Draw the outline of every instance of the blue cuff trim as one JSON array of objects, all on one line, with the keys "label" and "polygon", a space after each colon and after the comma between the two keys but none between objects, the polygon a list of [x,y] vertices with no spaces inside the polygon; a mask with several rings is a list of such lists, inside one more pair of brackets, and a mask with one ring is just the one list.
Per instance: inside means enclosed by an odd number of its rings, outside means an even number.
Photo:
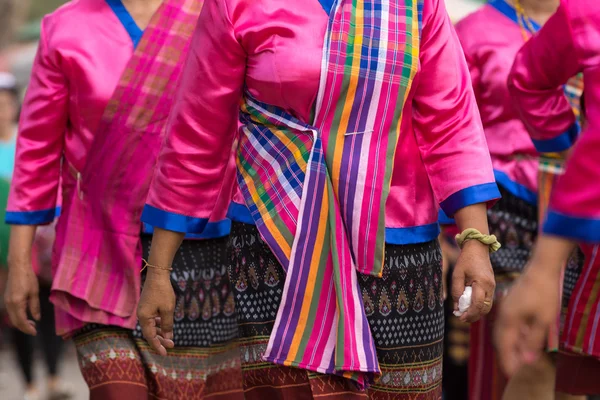
[{"label": "blue cuff trim", "polygon": [[184,233],[195,233],[199,234],[203,232],[208,223],[208,218],[195,218],[162,210],[146,204],[143,210],[141,221],[152,226],[167,230]]},{"label": "blue cuff trim", "polygon": [[447,216],[444,211],[440,209],[438,213],[438,223],[441,225],[456,225],[455,220]]},{"label": "blue cuff trim", "polygon": [[543,232],[546,234],[564,237],[583,242],[594,243],[600,243],[600,219],[585,218],[569,216],[550,210],[549,209],[543,228]]},{"label": "blue cuff trim", "polygon": [[228,218],[232,221],[248,224],[255,225],[255,221],[252,217],[250,210],[248,209],[246,205],[232,202],[229,207],[227,214],[227,218]]},{"label": "blue cuff trim", "polygon": [[[221,221],[215,222],[208,222],[204,230],[201,234],[193,233],[186,233],[185,239],[212,239],[221,238],[229,235],[231,230],[231,221],[227,219]],[[148,234],[154,234],[154,227],[146,223],[143,223],[143,233]]]},{"label": "blue cuff trim", "polygon": [[471,186],[456,192],[440,203],[441,207],[448,217],[454,217],[455,212],[463,208],[474,204],[485,203],[501,198],[501,195],[496,183],[488,183]]},{"label": "blue cuff trim", "polygon": [[579,135],[581,128],[578,122],[576,122],[565,132],[558,136],[554,138],[547,140],[536,140],[532,139],[533,143],[537,150],[541,153],[545,153],[560,152],[568,149],[572,147],[576,140]]},{"label": "blue cuff trim", "polygon": [[5,223],[12,225],[39,225],[48,224],[52,222],[56,217],[60,215],[60,207],[37,211],[7,211],[5,215]]},{"label": "blue cuff trim", "polygon": [[386,228],[385,233],[385,242],[390,244],[399,245],[422,243],[428,242],[438,238],[441,231],[438,223],[431,223],[433,224],[404,228]]},{"label": "blue cuff trim", "polygon": [[497,183],[513,195],[519,198],[532,205],[538,205],[538,195],[523,185],[515,181],[510,179],[508,175],[503,172],[498,170],[494,170],[495,180],[496,178]]}]

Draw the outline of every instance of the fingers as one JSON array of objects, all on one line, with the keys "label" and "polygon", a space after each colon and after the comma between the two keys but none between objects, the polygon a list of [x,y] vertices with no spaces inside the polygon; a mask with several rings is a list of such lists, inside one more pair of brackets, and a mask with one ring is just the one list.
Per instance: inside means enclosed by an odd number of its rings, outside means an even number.
[{"label": "fingers", "polygon": [[465,321],[471,323],[475,322],[485,315],[491,310],[492,304],[492,296],[487,294],[485,290],[481,285],[476,282],[472,282],[472,290],[471,305],[468,309],[466,313],[460,318]]},{"label": "fingers", "polygon": [[160,329],[161,323],[161,318],[156,316],[155,320],[157,328],[156,327],[157,335],[161,343],[165,348],[170,349],[175,347],[174,340],[164,339],[164,335],[161,328]]},{"label": "fingers", "polygon": [[167,352],[166,347],[162,344],[160,339],[157,333],[157,329],[155,316],[151,313],[141,308],[138,312],[138,317],[142,332],[145,339],[148,343],[152,349],[162,356],[166,356]]},{"label": "fingers", "polygon": [[9,318],[13,326],[22,332],[31,335],[35,336],[37,333],[34,322],[27,319],[27,302],[26,298],[7,298],[6,301]]},{"label": "fingers", "polygon": [[35,292],[30,294],[28,302],[29,309],[30,313],[34,320],[39,321],[41,317],[41,310],[39,297],[39,293],[37,291]]},{"label": "fingers", "polygon": [[499,364],[501,368],[509,378],[521,367],[521,353],[519,344],[520,340],[520,333],[522,330],[522,325],[520,326],[516,316],[504,313],[501,311],[497,320],[494,335]]},{"label": "fingers", "polygon": [[160,327],[164,338],[172,341],[173,337],[173,323],[174,311],[171,307],[166,307],[160,310]]},{"label": "fingers", "polygon": [[520,341],[521,345],[519,355],[523,363],[531,364],[537,361],[545,345],[548,328],[542,324],[534,322],[532,325],[524,327],[521,333],[522,340]]}]

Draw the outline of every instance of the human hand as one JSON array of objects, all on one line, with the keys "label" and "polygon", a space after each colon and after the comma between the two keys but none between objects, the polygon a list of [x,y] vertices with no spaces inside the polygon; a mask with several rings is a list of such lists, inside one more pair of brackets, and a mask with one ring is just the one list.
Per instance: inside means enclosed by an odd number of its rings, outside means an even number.
[{"label": "human hand", "polygon": [[175,304],[175,294],[170,281],[170,275],[168,271],[160,270],[149,268],[143,288],[137,311],[138,318],[142,331],[144,337],[152,348],[161,355],[167,356],[167,349],[174,349],[173,334],[173,319]]},{"label": "human hand", "polygon": [[540,356],[546,344],[546,338],[551,325],[555,322],[560,310],[560,273],[552,273],[552,268],[534,257],[524,274],[515,283],[502,303],[495,326],[495,341],[500,364],[503,371],[510,377],[524,364],[534,363]]},{"label": "human hand", "polygon": [[488,313],[489,313],[492,307],[495,287],[495,281],[489,255],[489,247],[475,240],[470,240],[465,243],[456,263],[452,279],[452,295],[454,302],[454,310],[458,311],[458,302],[466,286],[471,286],[472,290],[471,305],[465,313],[460,317],[461,321],[471,323],[475,322]]},{"label": "human hand", "polygon": [[35,336],[37,332],[34,321],[28,318],[27,311],[29,312],[35,321],[40,321],[41,315],[39,297],[39,285],[37,277],[34,272],[30,260],[11,261],[9,258],[9,269],[8,278],[5,295],[5,303],[10,320],[13,326],[24,333]]}]

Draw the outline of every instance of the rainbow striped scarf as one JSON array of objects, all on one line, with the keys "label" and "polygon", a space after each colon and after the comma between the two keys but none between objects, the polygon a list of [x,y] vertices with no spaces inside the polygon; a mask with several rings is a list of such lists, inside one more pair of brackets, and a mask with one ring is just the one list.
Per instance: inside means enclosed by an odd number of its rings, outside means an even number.
[{"label": "rainbow striped scarf", "polygon": [[354,380],[363,388],[380,374],[374,343],[365,314],[356,272],[382,276],[385,233],[385,204],[389,192],[395,152],[401,125],[403,107],[409,93],[418,66],[422,0],[336,0],[333,5],[324,42],[321,77],[313,124],[303,122],[281,109],[260,102],[247,93],[242,104],[243,135],[240,141],[237,161],[239,182],[259,231],[287,272],[283,296],[265,357],[267,361],[324,373],[341,375]]}]

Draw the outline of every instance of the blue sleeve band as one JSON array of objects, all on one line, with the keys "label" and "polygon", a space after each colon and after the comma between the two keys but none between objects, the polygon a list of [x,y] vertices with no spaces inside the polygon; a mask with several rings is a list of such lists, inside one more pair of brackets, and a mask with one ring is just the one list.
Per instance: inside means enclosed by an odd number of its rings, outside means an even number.
[{"label": "blue sleeve band", "polygon": [[170,212],[165,211],[146,204],[143,211],[141,218],[143,222],[155,227],[167,230],[184,233],[202,233],[208,223],[208,218],[196,218]]},{"label": "blue sleeve band", "polygon": [[537,150],[541,153],[545,153],[560,152],[568,149],[572,147],[576,140],[579,135],[581,129],[579,123],[576,122],[565,132],[558,136],[554,138],[546,140],[536,140],[532,139],[533,143]]},{"label": "blue sleeve band", "polygon": [[255,221],[252,217],[250,210],[248,209],[246,205],[232,202],[229,207],[227,214],[227,217],[231,220],[237,222],[245,223],[246,224],[255,225]]},{"label": "blue sleeve band", "polygon": [[444,211],[440,209],[438,213],[438,223],[441,225],[455,225],[455,223],[454,219],[451,218],[446,215]]},{"label": "blue sleeve band", "polygon": [[403,245],[428,242],[437,239],[440,233],[440,228],[438,223],[431,224],[404,228],[385,228],[385,242],[389,244],[399,245]]},{"label": "blue sleeve band", "polygon": [[510,179],[507,174],[503,172],[498,170],[494,170],[495,178],[498,184],[512,194],[517,197],[532,205],[537,206],[538,202],[538,198],[537,193],[530,190],[530,189],[519,183]]},{"label": "blue sleeve band", "polygon": [[501,198],[501,195],[495,182],[494,182],[471,186],[456,192],[440,203],[440,206],[448,217],[454,217],[455,212],[463,208],[474,204],[485,203]]},{"label": "blue sleeve band", "polygon": [[7,211],[5,215],[5,223],[12,225],[39,225],[48,224],[52,222],[56,217],[60,215],[60,207],[43,210],[35,211]]},{"label": "blue sleeve band", "polygon": [[[223,220],[214,222],[208,222],[205,228],[202,233],[188,233],[185,235],[185,239],[215,239],[224,237],[229,235],[231,230],[231,222],[228,218]],[[148,234],[154,234],[154,227],[146,223],[143,223],[143,233]]]},{"label": "blue sleeve band", "polygon": [[549,209],[543,228],[543,233],[550,235],[559,236],[576,240],[577,241],[592,243],[600,243],[600,219],[585,218],[569,216],[550,210]]}]

